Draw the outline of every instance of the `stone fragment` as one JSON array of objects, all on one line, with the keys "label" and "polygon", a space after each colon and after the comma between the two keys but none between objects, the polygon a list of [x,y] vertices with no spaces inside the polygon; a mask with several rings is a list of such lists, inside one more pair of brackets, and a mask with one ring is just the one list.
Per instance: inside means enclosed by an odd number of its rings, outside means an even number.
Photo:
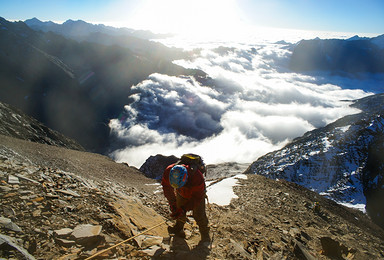
[{"label": "stone fragment", "polygon": [[14,192],[12,193],[8,193],[3,196],[3,198],[13,197],[18,195],[18,193]]},{"label": "stone fragment", "polygon": [[158,245],[154,245],[150,247],[141,251],[142,252],[147,255],[152,257],[156,257],[162,254],[165,250],[159,246]]},{"label": "stone fragment", "polygon": [[12,188],[5,186],[0,186],[0,189],[4,192],[8,192],[12,190]]},{"label": "stone fragment", "polygon": [[24,257],[25,259],[30,260],[35,260],[35,258],[25,249],[17,244],[17,242],[11,237],[1,234],[0,235],[0,246],[3,246],[1,245],[6,244],[14,248],[20,252]]},{"label": "stone fragment", "polygon": [[298,228],[292,228],[289,230],[289,234],[293,237],[294,237],[301,232],[300,231]]},{"label": "stone fragment", "polygon": [[61,196],[58,195],[55,195],[51,193],[47,193],[46,195],[45,193],[45,197],[51,199],[57,199]]},{"label": "stone fragment", "polygon": [[298,259],[312,260],[316,260],[316,258],[310,254],[308,250],[307,250],[303,244],[298,241],[295,241],[294,249],[293,252]]},{"label": "stone fragment", "polygon": [[41,216],[41,211],[40,210],[37,210],[33,211],[32,215],[33,217],[37,217]]},{"label": "stone fragment", "polygon": [[56,230],[53,232],[54,237],[63,238],[69,237],[73,231],[73,229],[67,228],[62,228],[64,229]]},{"label": "stone fragment", "polygon": [[69,240],[61,238],[56,238],[55,241],[58,245],[66,247],[71,247],[77,244],[76,243],[76,242],[72,240]]},{"label": "stone fragment", "polygon": [[4,217],[0,217],[0,225],[3,226],[3,227],[16,232],[20,232],[22,231],[21,228],[14,223],[13,224],[12,220]]},{"label": "stone fragment", "polygon": [[348,248],[333,239],[329,237],[321,237],[320,240],[322,247],[323,251],[323,255],[325,255],[331,257],[341,258],[343,253],[348,253]]},{"label": "stone fragment", "polygon": [[55,191],[66,195],[67,195],[75,197],[81,197],[79,194],[74,191],[70,190],[71,189],[64,190],[60,189],[62,190],[57,190]]},{"label": "stone fragment", "polygon": [[39,182],[32,179],[26,177],[20,174],[16,174],[17,177],[21,179],[26,180],[33,183],[37,184],[41,184]]},{"label": "stone fragment", "polygon": [[33,192],[29,190],[23,190],[18,192],[20,193],[18,194],[24,195],[33,194]]},{"label": "stone fragment", "polygon": [[9,208],[7,207],[3,209],[5,215],[8,216],[15,216],[16,214],[15,210],[13,208]]},{"label": "stone fragment", "polygon": [[8,183],[11,184],[19,184],[20,182],[18,177],[11,175],[9,175],[8,178]]},{"label": "stone fragment", "polygon": [[[141,231],[163,222],[164,222],[164,218],[158,214],[155,210],[145,206],[137,199],[133,197],[127,197],[126,199],[117,201],[111,204],[117,213],[113,218],[115,223],[115,226],[123,232],[128,236],[130,236],[136,231]],[[168,233],[167,226],[164,224],[146,233],[148,235],[152,235],[156,236],[167,237]]]},{"label": "stone fragment", "polygon": [[38,197],[32,200],[34,202],[40,202],[44,200],[44,197]]},{"label": "stone fragment", "polygon": [[102,241],[103,237],[101,236],[100,235],[102,229],[101,225],[82,224],[75,227],[71,235],[71,239],[75,240],[78,244],[89,246],[91,245],[95,245]]},{"label": "stone fragment", "polygon": [[243,247],[243,246],[232,239],[230,239],[230,243],[231,243],[233,249],[237,252],[243,257],[246,259],[251,259],[251,254],[248,253]]},{"label": "stone fragment", "polygon": [[135,238],[135,239],[139,246],[139,247],[143,248],[147,248],[152,246],[155,245],[161,245],[161,244],[163,241],[163,237],[157,236],[148,236],[142,235]]}]

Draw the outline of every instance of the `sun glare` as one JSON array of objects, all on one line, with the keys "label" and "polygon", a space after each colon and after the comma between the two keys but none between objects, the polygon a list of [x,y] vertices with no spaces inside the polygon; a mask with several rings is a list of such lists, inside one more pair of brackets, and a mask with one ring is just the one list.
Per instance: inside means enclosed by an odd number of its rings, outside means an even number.
[{"label": "sun glare", "polygon": [[142,29],[148,29],[156,32],[169,33],[168,32],[197,37],[219,37],[227,34],[230,32],[238,30],[241,19],[240,13],[235,0],[197,0],[193,1],[181,0],[165,0],[161,1],[155,0],[147,0],[126,23]]}]

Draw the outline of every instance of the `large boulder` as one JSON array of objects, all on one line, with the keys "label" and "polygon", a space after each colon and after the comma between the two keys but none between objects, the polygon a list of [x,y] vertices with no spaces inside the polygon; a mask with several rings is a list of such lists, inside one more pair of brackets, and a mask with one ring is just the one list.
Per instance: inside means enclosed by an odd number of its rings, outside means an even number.
[{"label": "large boulder", "polygon": [[155,179],[161,179],[162,175],[167,166],[171,164],[175,163],[180,159],[175,156],[171,155],[172,156],[166,156],[158,154],[155,156],[150,156],[146,161],[140,168],[139,170],[147,177]]}]

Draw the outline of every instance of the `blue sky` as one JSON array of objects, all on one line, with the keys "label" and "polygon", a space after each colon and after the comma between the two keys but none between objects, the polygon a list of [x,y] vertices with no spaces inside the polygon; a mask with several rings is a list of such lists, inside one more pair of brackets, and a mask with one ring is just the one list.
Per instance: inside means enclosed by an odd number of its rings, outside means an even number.
[{"label": "blue sky", "polygon": [[155,31],[175,31],[208,28],[213,31],[219,28],[237,27],[245,24],[258,26],[310,30],[371,33],[384,34],[384,0],[270,0],[266,1],[256,0],[45,0],[0,0],[0,16],[10,20],[23,20],[35,17],[41,20],[64,21],[68,19],[78,20],[79,19],[95,23],[103,23],[118,26],[123,26],[138,29],[151,29]]}]

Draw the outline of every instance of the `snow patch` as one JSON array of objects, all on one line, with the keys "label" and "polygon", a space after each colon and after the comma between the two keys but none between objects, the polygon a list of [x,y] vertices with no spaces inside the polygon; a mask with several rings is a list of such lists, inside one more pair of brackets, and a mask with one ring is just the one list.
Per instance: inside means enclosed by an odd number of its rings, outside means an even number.
[{"label": "snow patch", "polygon": [[347,132],[349,130],[350,126],[350,125],[342,127],[338,127],[335,129],[343,132]]},{"label": "snow patch", "polygon": [[214,203],[220,206],[225,206],[229,205],[232,199],[234,199],[238,198],[236,194],[234,193],[233,188],[235,186],[239,185],[238,182],[239,179],[247,179],[247,175],[241,174],[229,178],[223,179],[223,180],[212,185],[207,188],[207,194],[210,203]]},{"label": "snow patch", "polygon": [[326,152],[331,148],[332,148],[332,143],[333,142],[329,141],[328,137],[325,137],[322,139],[324,146],[323,152],[325,153]]},{"label": "snow patch", "polygon": [[357,209],[363,212],[364,213],[366,213],[365,204],[355,204],[343,202],[336,202],[339,204],[345,206],[349,208],[352,208]]}]

